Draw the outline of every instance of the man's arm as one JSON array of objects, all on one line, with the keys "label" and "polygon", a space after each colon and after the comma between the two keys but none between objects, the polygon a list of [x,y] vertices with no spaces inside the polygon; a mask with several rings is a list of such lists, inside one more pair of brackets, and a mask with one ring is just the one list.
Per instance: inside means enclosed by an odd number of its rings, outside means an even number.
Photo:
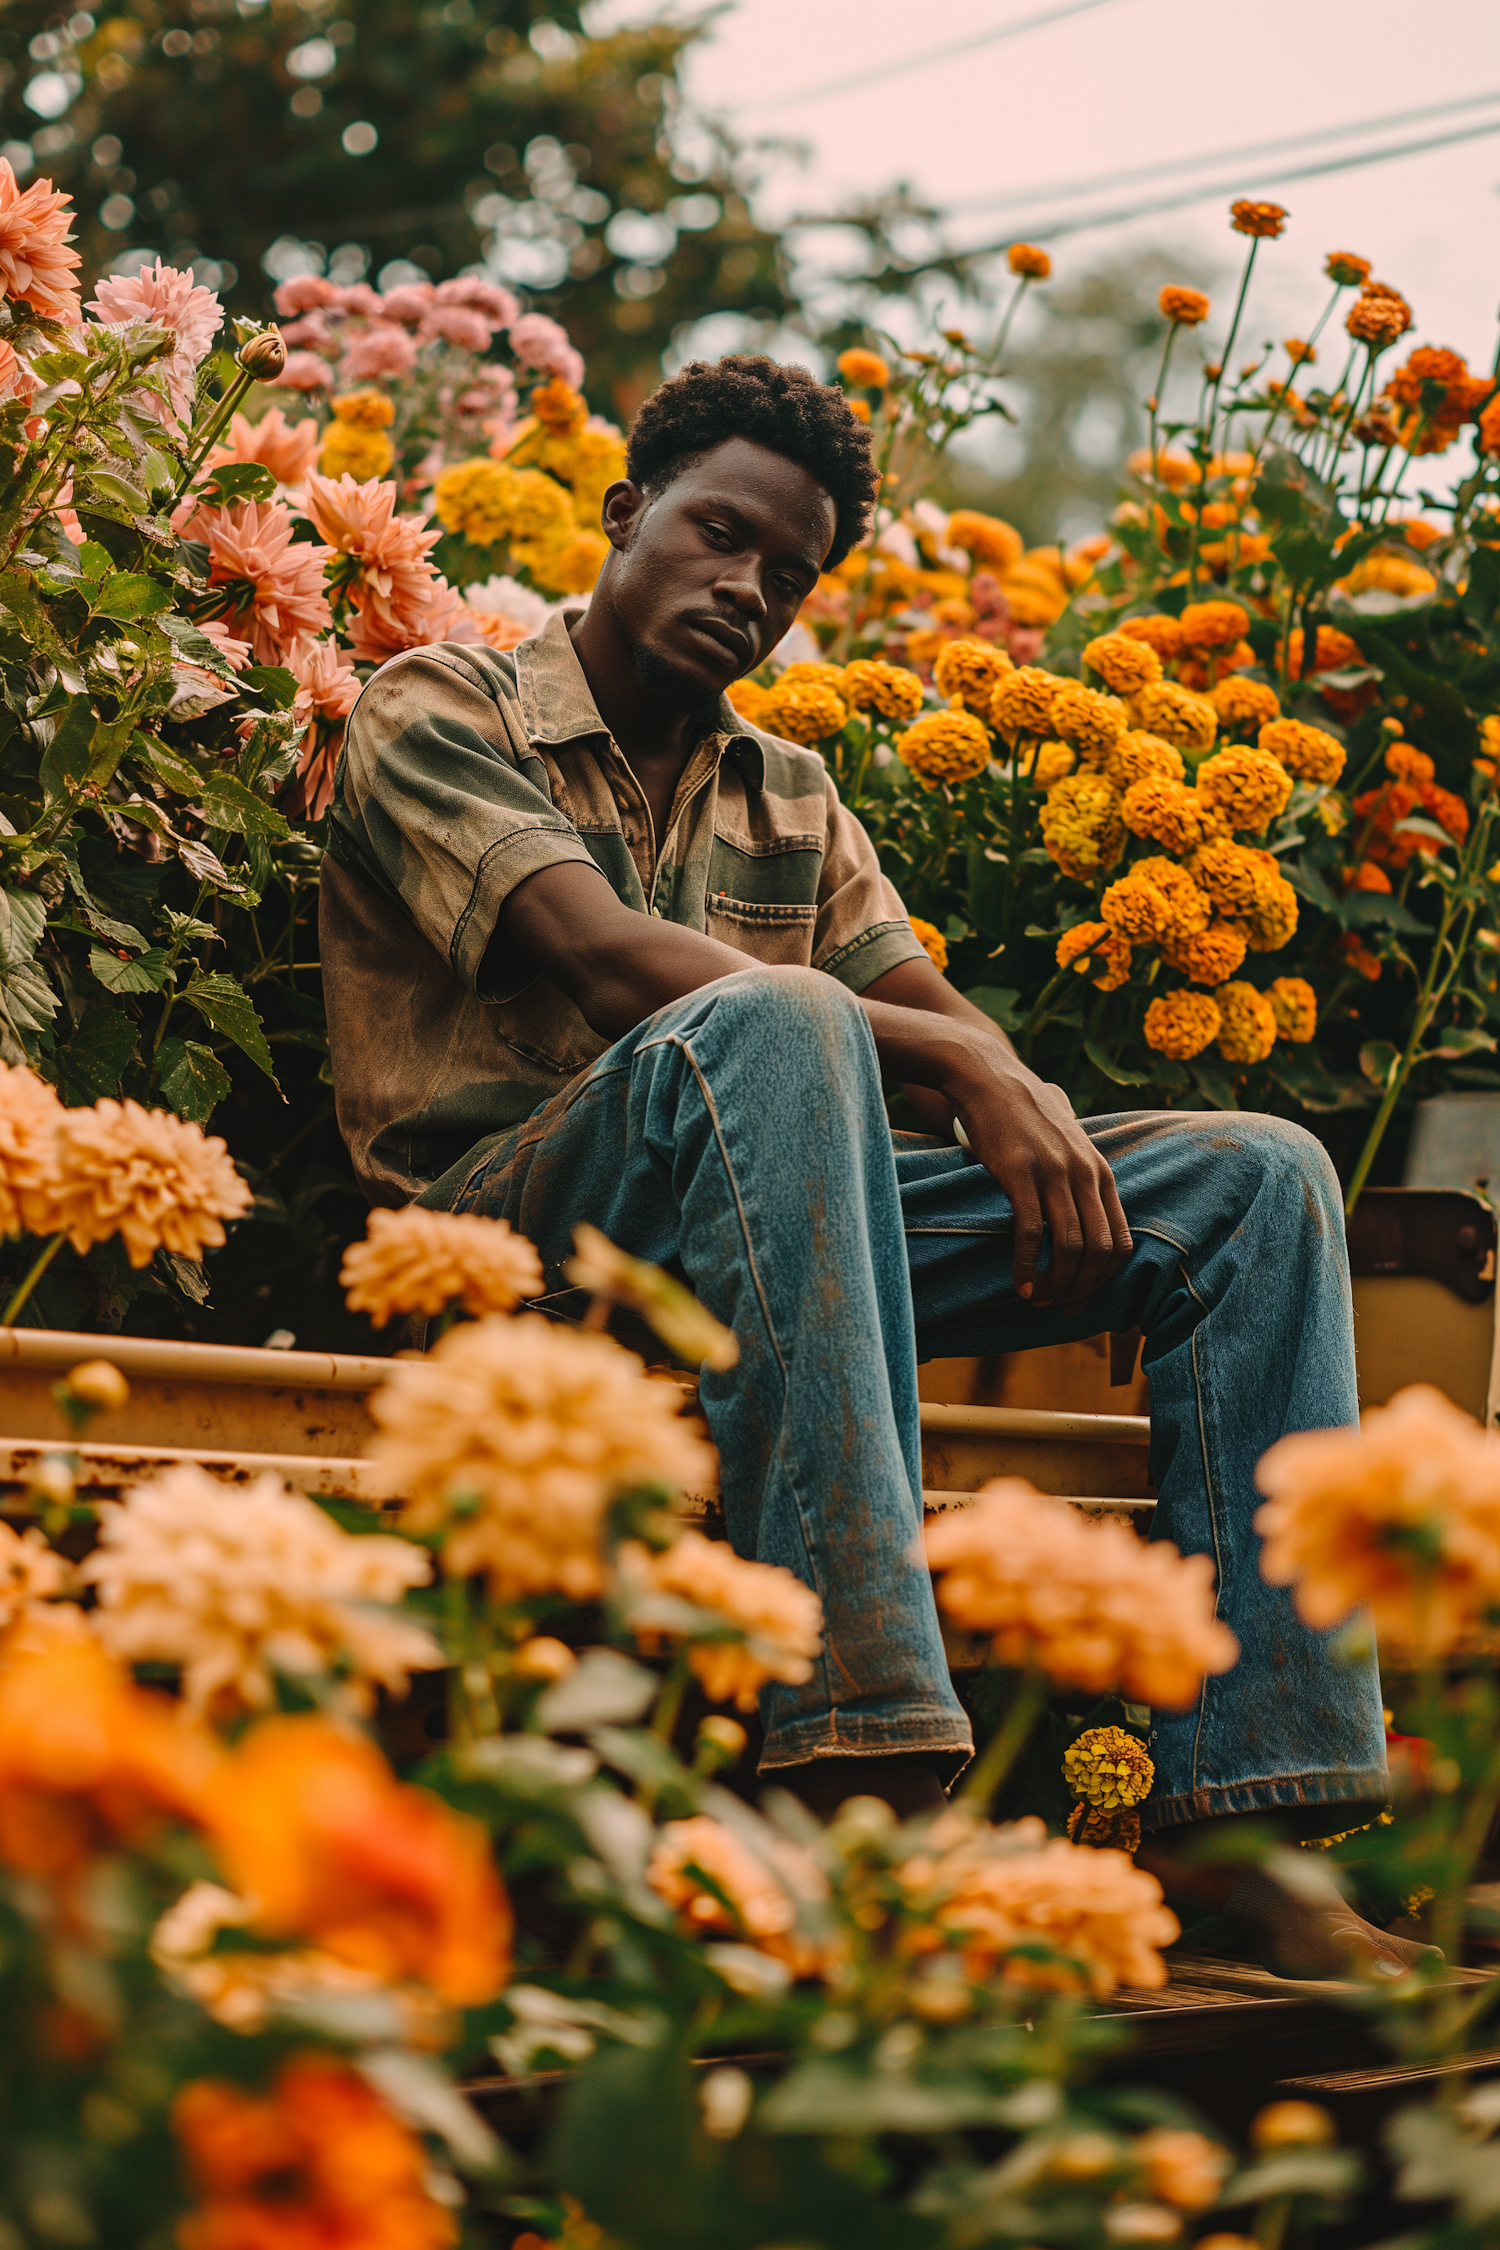
[{"label": "man's arm", "polygon": [[[1021,1063],[997,1028],[925,963],[912,961],[886,972],[862,996],[886,1077],[926,1091],[963,1120],[972,1150],[1006,1192],[1015,1212],[1014,1270],[1018,1292],[1037,1303],[1075,1308],[1094,1293],[1130,1252],[1130,1236],[1108,1166],[1083,1134],[1061,1089],[1038,1079]],[[512,889],[501,910],[495,940],[562,989],[601,1038],[618,1039],[665,1004],[750,965],[745,955],[701,934],[626,907],[598,871],[576,862],[541,869]],[[1045,1227],[1052,1237],[1053,1263],[1040,1283],[1036,1272]]]}]

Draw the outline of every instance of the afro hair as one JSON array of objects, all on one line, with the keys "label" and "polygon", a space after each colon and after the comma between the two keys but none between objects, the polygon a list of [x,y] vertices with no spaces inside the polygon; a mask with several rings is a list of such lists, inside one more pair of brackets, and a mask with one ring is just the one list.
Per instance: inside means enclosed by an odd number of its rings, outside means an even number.
[{"label": "afro hair", "polygon": [[824,568],[833,569],[865,537],[870,525],[878,483],[868,430],[853,414],[841,389],[821,383],[800,365],[783,365],[759,355],[731,355],[715,363],[695,361],[662,385],[643,403],[628,438],[627,476],[643,490],[655,493],[697,460],[728,440],[746,438],[797,463],[812,475],[835,502],[837,528]]}]

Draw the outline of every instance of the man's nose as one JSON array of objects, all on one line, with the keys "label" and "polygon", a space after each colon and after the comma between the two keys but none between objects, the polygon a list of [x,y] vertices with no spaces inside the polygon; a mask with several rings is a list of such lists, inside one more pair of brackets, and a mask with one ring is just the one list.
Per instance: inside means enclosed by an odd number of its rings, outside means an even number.
[{"label": "man's nose", "polygon": [[716,591],[731,602],[746,620],[758,622],[768,614],[768,605],[761,587],[759,568],[753,559],[742,555],[726,559],[729,566],[720,576],[716,585]]}]

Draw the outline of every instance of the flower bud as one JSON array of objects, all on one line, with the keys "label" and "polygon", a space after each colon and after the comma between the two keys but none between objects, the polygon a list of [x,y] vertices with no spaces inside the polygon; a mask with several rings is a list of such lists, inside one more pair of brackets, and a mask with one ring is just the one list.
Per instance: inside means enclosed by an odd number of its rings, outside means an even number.
[{"label": "flower bud", "polygon": [[66,1459],[50,1453],[34,1464],[27,1473],[27,1485],[30,1496],[54,1507],[66,1507],[73,1501],[75,1490],[74,1474]]},{"label": "flower bud", "polygon": [[737,1760],[744,1751],[748,1738],[746,1729],[733,1719],[718,1715],[710,1715],[703,1720],[698,1731],[698,1742],[711,1746],[728,1760]]},{"label": "flower bud", "polygon": [[118,1409],[127,1403],[130,1395],[128,1383],[122,1373],[111,1363],[101,1358],[80,1363],[68,1372],[65,1382],[75,1398],[96,1409]]},{"label": "flower bud", "polygon": [[237,355],[237,363],[243,371],[259,381],[272,381],[283,372],[287,361],[286,345],[279,329],[272,325],[243,343]]},{"label": "flower bud", "polygon": [[524,1679],[556,1682],[569,1677],[576,1668],[577,1659],[571,1650],[559,1640],[545,1636],[534,1636],[521,1644],[515,1655],[513,1668],[516,1675]]},{"label": "flower bud", "polygon": [[1329,2146],[1336,2138],[1335,2122],[1329,2111],[1319,2105],[1303,2101],[1288,2100],[1273,2103],[1262,2109],[1250,2123],[1250,2140],[1255,2149],[1263,2153],[1298,2147]]}]

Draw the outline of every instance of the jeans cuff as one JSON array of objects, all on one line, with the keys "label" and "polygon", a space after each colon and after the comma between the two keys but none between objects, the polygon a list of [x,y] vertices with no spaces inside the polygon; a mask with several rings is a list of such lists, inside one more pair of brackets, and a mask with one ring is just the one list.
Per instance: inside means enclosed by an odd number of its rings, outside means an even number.
[{"label": "jeans cuff", "polygon": [[763,1775],[823,1758],[909,1752],[942,1754],[965,1761],[973,1755],[972,1733],[966,1720],[949,1709],[917,1706],[874,1715],[832,1712],[778,1727],[767,1742],[756,1770]]},{"label": "jeans cuff", "polygon": [[1213,1785],[1146,1802],[1140,1807],[1143,1834],[1232,1815],[1276,1812],[1323,1806],[1346,1808],[1350,1828],[1375,1817],[1392,1803],[1392,1785],[1385,1767],[1362,1771],[1338,1770]]}]

